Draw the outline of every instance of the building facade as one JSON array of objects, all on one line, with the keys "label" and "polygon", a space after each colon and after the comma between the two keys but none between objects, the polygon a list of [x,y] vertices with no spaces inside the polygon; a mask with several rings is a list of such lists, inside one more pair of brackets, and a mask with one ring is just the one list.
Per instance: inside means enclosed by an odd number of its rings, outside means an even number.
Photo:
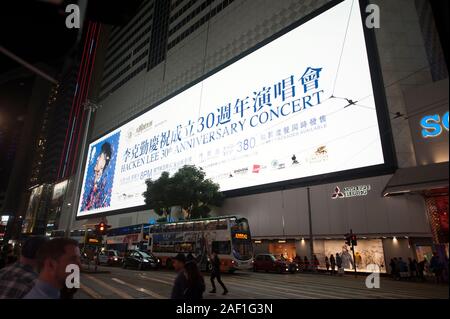
[{"label": "building facade", "polygon": [[[437,247],[448,254],[448,236],[443,235],[448,229],[448,202],[445,198],[448,194],[448,73],[429,1],[398,1],[378,0],[372,2],[380,8],[380,28],[374,30],[378,53],[395,149],[397,171],[377,176],[362,176],[358,179],[329,181],[317,181],[310,186],[228,198],[223,206],[212,213],[220,215],[239,214],[249,219],[256,252],[270,252],[292,258],[297,254],[303,256],[310,254],[310,240],[314,242],[314,251],[320,259],[329,254],[349,250],[344,244],[344,234],[351,230],[359,236],[357,252],[361,257],[362,269],[371,261],[379,265],[384,272],[391,257],[427,259]],[[288,26],[325,5],[328,1],[266,0],[208,0],[204,1],[176,0],[168,1],[150,0],[144,2],[138,14],[127,25],[103,32],[109,44],[100,57],[104,62],[99,98],[102,108],[97,111],[90,129],[90,140],[94,140],[115,127],[232,59]],[[434,112],[437,105],[447,110],[447,127],[443,126],[438,138],[447,138],[447,144],[436,140],[440,147],[429,151],[441,153],[425,161],[421,160],[424,151],[414,134],[423,129],[414,119],[419,113],[417,109]],[[108,223],[114,227],[147,223],[156,217],[150,210],[107,216]],[[436,101],[421,101],[413,96],[419,87],[433,95],[433,90],[438,90],[440,98]],[[72,202],[64,204],[63,213],[71,217],[79,195],[75,186]],[[67,220],[71,229],[80,229],[94,220]]]}]

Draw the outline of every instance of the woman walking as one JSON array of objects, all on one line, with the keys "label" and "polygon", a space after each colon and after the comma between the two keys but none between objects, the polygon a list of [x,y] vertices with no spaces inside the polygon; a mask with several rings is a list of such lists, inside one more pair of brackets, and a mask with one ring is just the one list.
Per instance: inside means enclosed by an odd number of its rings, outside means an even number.
[{"label": "woman walking", "polygon": [[185,263],[184,270],[187,281],[187,286],[184,295],[185,299],[189,301],[198,300],[203,299],[203,294],[205,290],[205,284],[204,279],[198,268],[197,263],[192,260]]},{"label": "woman walking", "polygon": [[333,255],[332,253],[330,257],[331,274],[333,276],[335,271],[336,261],[334,256]]}]

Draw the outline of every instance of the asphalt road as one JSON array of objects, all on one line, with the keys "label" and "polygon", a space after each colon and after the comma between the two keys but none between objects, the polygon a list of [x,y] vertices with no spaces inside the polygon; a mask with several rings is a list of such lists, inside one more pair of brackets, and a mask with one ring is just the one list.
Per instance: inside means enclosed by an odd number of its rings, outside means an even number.
[{"label": "asphalt road", "polygon": [[[365,285],[365,276],[356,278],[352,275],[348,274],[342,277],[331,276],[323,274],[284,274],[266,273],[238,272],[234,274],[224,274],[221,278],[230,291],[228,295],[222,297],[220,285],[216,294],[209,293],[212,284],[205,273],[206,291],[203,298],[208,299],[216,298],[225,299],[346,299],[350,298],[363,299],[379,299],[442,298],[449,299],[448,285],[438,285],[430,283],[400,282],[381,277],[380,289],[368,289]],[[116,267],[100,267],[101,273],[81,273],[81,288],[74,297],[78,299],[164,299],[169,298],[175,275],[174,271],[158,270],[141,271]]]}]

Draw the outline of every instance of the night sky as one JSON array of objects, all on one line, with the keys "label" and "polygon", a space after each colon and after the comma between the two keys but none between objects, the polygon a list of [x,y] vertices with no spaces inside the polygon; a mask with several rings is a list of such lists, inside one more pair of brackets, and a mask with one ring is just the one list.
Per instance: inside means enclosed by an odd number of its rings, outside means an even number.
[{"label": "night sky", "polygon": [[[59,6],[38,1],[8,1],[8,5],[2,4],[2,10],[0,10],[0,45],[31,64],[37,63],[46,65],[57,72],[62,66],[65,57],[76,44],[77,31],[66,29],[65,24],[65,13]],[[9,173],[13,163],[15,150],[20,139],[21,129],[25,123],[27,108],[34,81],[35,75],[10,58],[0,53],[0,192],[6,189]]]},{"label": "night sky", "polygon": [[[0,46],[40,69],[49,67],[53,72],[52,77],[56,77],[63,69],[65,61],[73,61],[80,45],[78,33],[83,29],[67,29],[65,22],[68,13],[64,12],[67,4],[77,3],[77,1],[61,0],[15,0],[2,2],[2,7],[0,11]],[[14,151],[20,136],[20,129],[25,123],[27,107],[36,75],[28,70],[12,59],[0,53],[0,192],[4,190],[6,186],[8,173],[12,166]],[[88,8],[84,17],[86,21],[90,20],[113,25],[122,25],[128,22],[135,14],[143,0],[97,0],[88,2]]]}]

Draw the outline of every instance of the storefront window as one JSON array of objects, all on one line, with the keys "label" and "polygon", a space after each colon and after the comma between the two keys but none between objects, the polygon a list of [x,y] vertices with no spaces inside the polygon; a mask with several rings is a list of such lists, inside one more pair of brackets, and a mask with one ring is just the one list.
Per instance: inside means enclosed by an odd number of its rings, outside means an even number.
[{"label": "storefront window", "polygon": [[344,269],[349,271],[354,270],[356,260],[356,268],[358,272],[373,271],[368,269],[370,265],[377,265],[382,273],[386,272],[383,247],[381,239],[360,239],[355,247],[355,261],[354,261],[351,247],[347,246],[342,240],[328,240],[318,241],[314,243],[314,251],[320,262],[319,268],[325,268],[325,263],[324,259],[326,255],[329,259],[331,253],[335,258],[338,253],[342,260],[342,265]]},{"label": "storefront window", "polygon": [[269,246],[269,253],[273,254],[276,258],[280,258],[282,255],[284,259],[292,261],[295,258],[296,254],[296,249],[295,244],[294,242],[291,242],[287,243],[270,243]]}]

